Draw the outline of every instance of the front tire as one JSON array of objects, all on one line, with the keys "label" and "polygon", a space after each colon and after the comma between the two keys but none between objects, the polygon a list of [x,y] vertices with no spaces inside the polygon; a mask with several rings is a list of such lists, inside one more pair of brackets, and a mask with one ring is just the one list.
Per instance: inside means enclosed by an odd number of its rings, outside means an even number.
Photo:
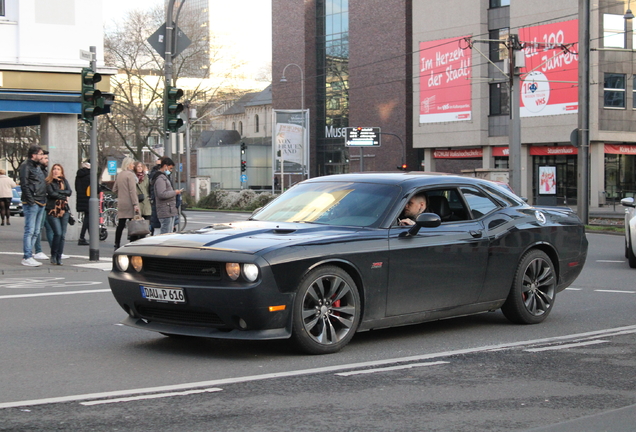
[{"label": "front tire", "polygon": [[554,266],[550,258],[544,252],[537,249],[533,249],[527,252],[520,260],[510,292],[506,301],[501,309],[507,319],[514,323],[523,324],[536,324],[541,322],[548,316],[554,305],[557,285],[557,278]]},{"label": "front tire", "polygon": [[361,304],[357,286],[348,273],[336,266],[323,266],[313,270],[306,275],[301,282],[294,302],[292,339],[301,350],[310,354],[324,354],[335,353],[341,349],[351,340],[359,325]]}]

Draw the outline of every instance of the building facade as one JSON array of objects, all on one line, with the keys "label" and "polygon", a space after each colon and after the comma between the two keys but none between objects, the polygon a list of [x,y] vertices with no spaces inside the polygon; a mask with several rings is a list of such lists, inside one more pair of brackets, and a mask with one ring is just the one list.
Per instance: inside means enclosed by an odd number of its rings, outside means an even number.
[{"label": "building facade", "polygon": [[[273,11],[273,109],[298,108],[299,85],[305,85],[305,105],[310,111],[310,142],[312,176],[351,171],[394,171],[403,159],[409,170],[450,172],[484,176],[510,168],[509,150],[511,105],[509,72],[511,56],[520,79],[518,91],[521,145],[521,194],[534,203],[576,205],[579,150],[570,143],[571,134],[578,126],[578,74],[579,1],[567,0],[557,3],[544,0],[529,3],[506,0],[456,0],[444,8],[435,3],[407,0],[307,0],[303,2],[276,0]],[[604,205],[606,198],[618,199],[636,193],[635,157],[636,153],[634,55],[633,20],[623,18],[629,2],[602,0],[591,10],[590,93],[590,206]],[[345,147],[342,126],[381,127],[381,147],[361,150]],[[304,82],[277,83],[284,67],[291,62],[304,67]],[[519,45],[510,44],[518,36]]]}]

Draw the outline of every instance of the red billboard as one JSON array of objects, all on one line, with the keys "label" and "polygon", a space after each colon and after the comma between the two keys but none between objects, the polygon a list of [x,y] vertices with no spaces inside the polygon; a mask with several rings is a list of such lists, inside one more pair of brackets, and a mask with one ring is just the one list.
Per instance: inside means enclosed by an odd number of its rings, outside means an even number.
[{"label": "red billboard", "polygon": [[452,122],[457,121],[471,120],[471,102],[472,51],[465,41],[465,37],[424,42],[420,42],[419,76],[420,80],[420,123]]},{"label": "red billboard", "polygon": [[529,117],[578,113],[578,19],[561,22],[519,29],[519,39],[524,48],[525,58],[525,68],[520,68],[521,76],[520,113],[521,117]]}]

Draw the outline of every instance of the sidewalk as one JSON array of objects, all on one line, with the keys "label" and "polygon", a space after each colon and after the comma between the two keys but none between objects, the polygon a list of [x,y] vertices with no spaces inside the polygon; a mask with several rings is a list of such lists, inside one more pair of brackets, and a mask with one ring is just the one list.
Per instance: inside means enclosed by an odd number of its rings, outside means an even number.
[{"label": "sidewalk", "polygon": [[[21,264],[23,250],[24,217],[14,216],[10,218],[11,225],[0,226],[0,275],[22,274],[26,273],[35,274],[46,274],[66,271],[85,271],[89,269],[109,270],[112,265],[112,257],[114,249],[114,228],[110,228],[108,238],[99,244],[99,262],[89,260],[89,246],[78,246],[77,240],[66,240],[64,254],[71,257],[63,260],[63,266],[51,265],[49,260],[36,260],[43,264],[38,267],[28,267]],[[42,251],[50,257],[50,247],[47,241],[42,240]]]},{"label": "sidewalk", "polygon": [[[76,240],[68,240],[65,245],[65,254],[71,257],[64,260],[62,266],[51,265],[48,260],[39,260],[43,264],[38,267],[26,267],[21,264],[23,252],[22,244],[24,224],[24,217],[15,216],[10,219],[12,224],[8,226],[0,226],[0,275],[16,274],[30,272],[45,274],[64,271],[84,271],[88,269],[110,270],[114,248],[114,228],[109,228],[109,234],[107,239],[99,243],[99,262],[89,261],[89,246],[78,246]],[[602,207],[590,208],[589,214],[590,222],[594,223],[593,218],[622,220],[624,216],[624,208],[619,205],[615,206],[611,205]],[[42,245],[44,254],[50,255],[50,248],[47,242],[43,241]],[[570,206],[575,212],[577,206]]]}]

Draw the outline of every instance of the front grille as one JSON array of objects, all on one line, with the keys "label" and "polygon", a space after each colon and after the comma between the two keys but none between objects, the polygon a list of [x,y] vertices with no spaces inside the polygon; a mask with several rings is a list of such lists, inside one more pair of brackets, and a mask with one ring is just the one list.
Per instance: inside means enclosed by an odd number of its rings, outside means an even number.
[{"label": "front grille", "polygon": [[211,311],[184,309],[167,309],[150,306],[138,306],[137,311],[140,317],[151,321],[187,325],[201,325],[219,327],[223,327],[224,323],[217,314]]},{"label": "front grille", "polygon": [[214,281],[221,279],[221,264],[217,262],[187,260],[168,258],[143,257],[143,268],[145,273],[150,273],[158,275],[164,275],[187,276],[201,278]]}]

